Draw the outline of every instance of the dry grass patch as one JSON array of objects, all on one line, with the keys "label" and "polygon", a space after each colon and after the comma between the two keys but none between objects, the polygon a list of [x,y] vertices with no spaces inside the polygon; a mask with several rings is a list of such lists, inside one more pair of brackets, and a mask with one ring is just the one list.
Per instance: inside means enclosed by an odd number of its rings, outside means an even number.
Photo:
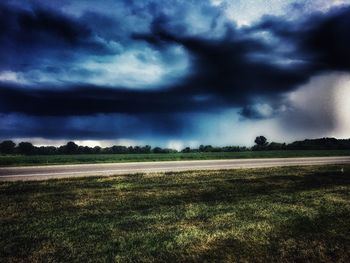
[{"label": "dry grass patch", "polygon": [[174,173],[140,174],[124,176],[67,179],[38,182],[0,183],[0,262],[206,262],[350,262],[350,166],[295,167],[217,171],[202,171]]}]

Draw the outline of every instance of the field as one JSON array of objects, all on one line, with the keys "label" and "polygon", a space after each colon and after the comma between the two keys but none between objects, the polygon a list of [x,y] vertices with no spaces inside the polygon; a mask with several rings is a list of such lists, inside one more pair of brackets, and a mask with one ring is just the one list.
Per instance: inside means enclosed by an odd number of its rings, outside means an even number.
[{"label": "field", "polygon": [[125,162],[156,161],[194,160],[222,159],[245,158],[270,158],[279,157],[283,158],[292,157],[343,156],[350,156],[350,150],[317,150],[319,151],[311,150],[291,150],[289,151],[257,151],[235,152],[218,152],[184,153],[134,154],[88,154],[74,155],[24,156],[15,155],[5,156],[0,156],[0,166],[16,166],[39,165],[62,164],[94,163]]},{"label": "field", "polygon": [[0,184],[0,262],[204,262],[350,262],[350,166],[329,165],[331,166],[296,167],[172,173],[144,174],[44,181],[40,182],[16,182]]}]

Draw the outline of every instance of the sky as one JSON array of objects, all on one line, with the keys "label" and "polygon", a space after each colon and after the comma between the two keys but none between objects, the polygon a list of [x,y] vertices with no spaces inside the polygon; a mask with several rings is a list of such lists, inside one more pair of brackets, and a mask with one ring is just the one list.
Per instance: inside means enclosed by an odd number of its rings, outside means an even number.
[{"label": "sky", "polygon": [[171,0],[107,0],[103,1],[81,0],[1,0],[0,5],[0,140],[11,139],[18,141],[30,141],[37,145],[60,145],[71,140],[83,145],[150,145],[180,149],[186,146],[195,147],[200,144],[225,145],[252,145],[256,136],[263,135],[270,141],[289,142],[300,139],[326,137],[350,138],[350,0]]}]

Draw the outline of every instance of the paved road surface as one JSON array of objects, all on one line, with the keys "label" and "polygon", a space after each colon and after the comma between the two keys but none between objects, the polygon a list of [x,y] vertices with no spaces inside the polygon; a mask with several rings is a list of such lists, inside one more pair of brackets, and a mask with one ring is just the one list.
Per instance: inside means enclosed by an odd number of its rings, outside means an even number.
[{"label": "paved road surface", "polygon": [[0,168],[0,181],[36,180],[41,180],[74,177],[97,176],[103,176],[117,174],[146,173],[153,172],[185,171],[188,170],[214,170],[225,169],[248,168],[274,167],[281,166],[313,165],[334,164],[341,164],[350,163],[350,156],[341,157],[319,157],[297,158],[277,158],[255,159],[242,159],[220,160],[177,161],[145,162],[123,163],[89,164],[65,165],[38,166],[28,167],[12,167]]}]

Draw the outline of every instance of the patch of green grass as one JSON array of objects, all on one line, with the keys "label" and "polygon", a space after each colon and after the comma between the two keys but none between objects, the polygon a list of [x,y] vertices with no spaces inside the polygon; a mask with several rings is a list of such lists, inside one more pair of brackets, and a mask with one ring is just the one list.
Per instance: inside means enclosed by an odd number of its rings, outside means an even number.
[{"label": "patch of green grass", "polygon": [[16,182],[0,183],[0,262],[205,262],[350,262],[350,166],[327,166],[254,169],[127,175],[107,177],[81,178],[35,182]]},{"label": "patch of green grass", "polygon": [[72,155],[24,156],[14,155],[4,156],[0,156],[0,166],[14,166],[37,165],[66,164],[91,163],[102,163],[125,162],[157,161],[195,160],[222,159],[247,158],[275,158],[279,157],[283,158],[292,157],[342,156],[350,156],[350,150],[287,150],[285,151],[257,151],[235,152],[213,152],[181,153],[139,154],[90,154]]}]

